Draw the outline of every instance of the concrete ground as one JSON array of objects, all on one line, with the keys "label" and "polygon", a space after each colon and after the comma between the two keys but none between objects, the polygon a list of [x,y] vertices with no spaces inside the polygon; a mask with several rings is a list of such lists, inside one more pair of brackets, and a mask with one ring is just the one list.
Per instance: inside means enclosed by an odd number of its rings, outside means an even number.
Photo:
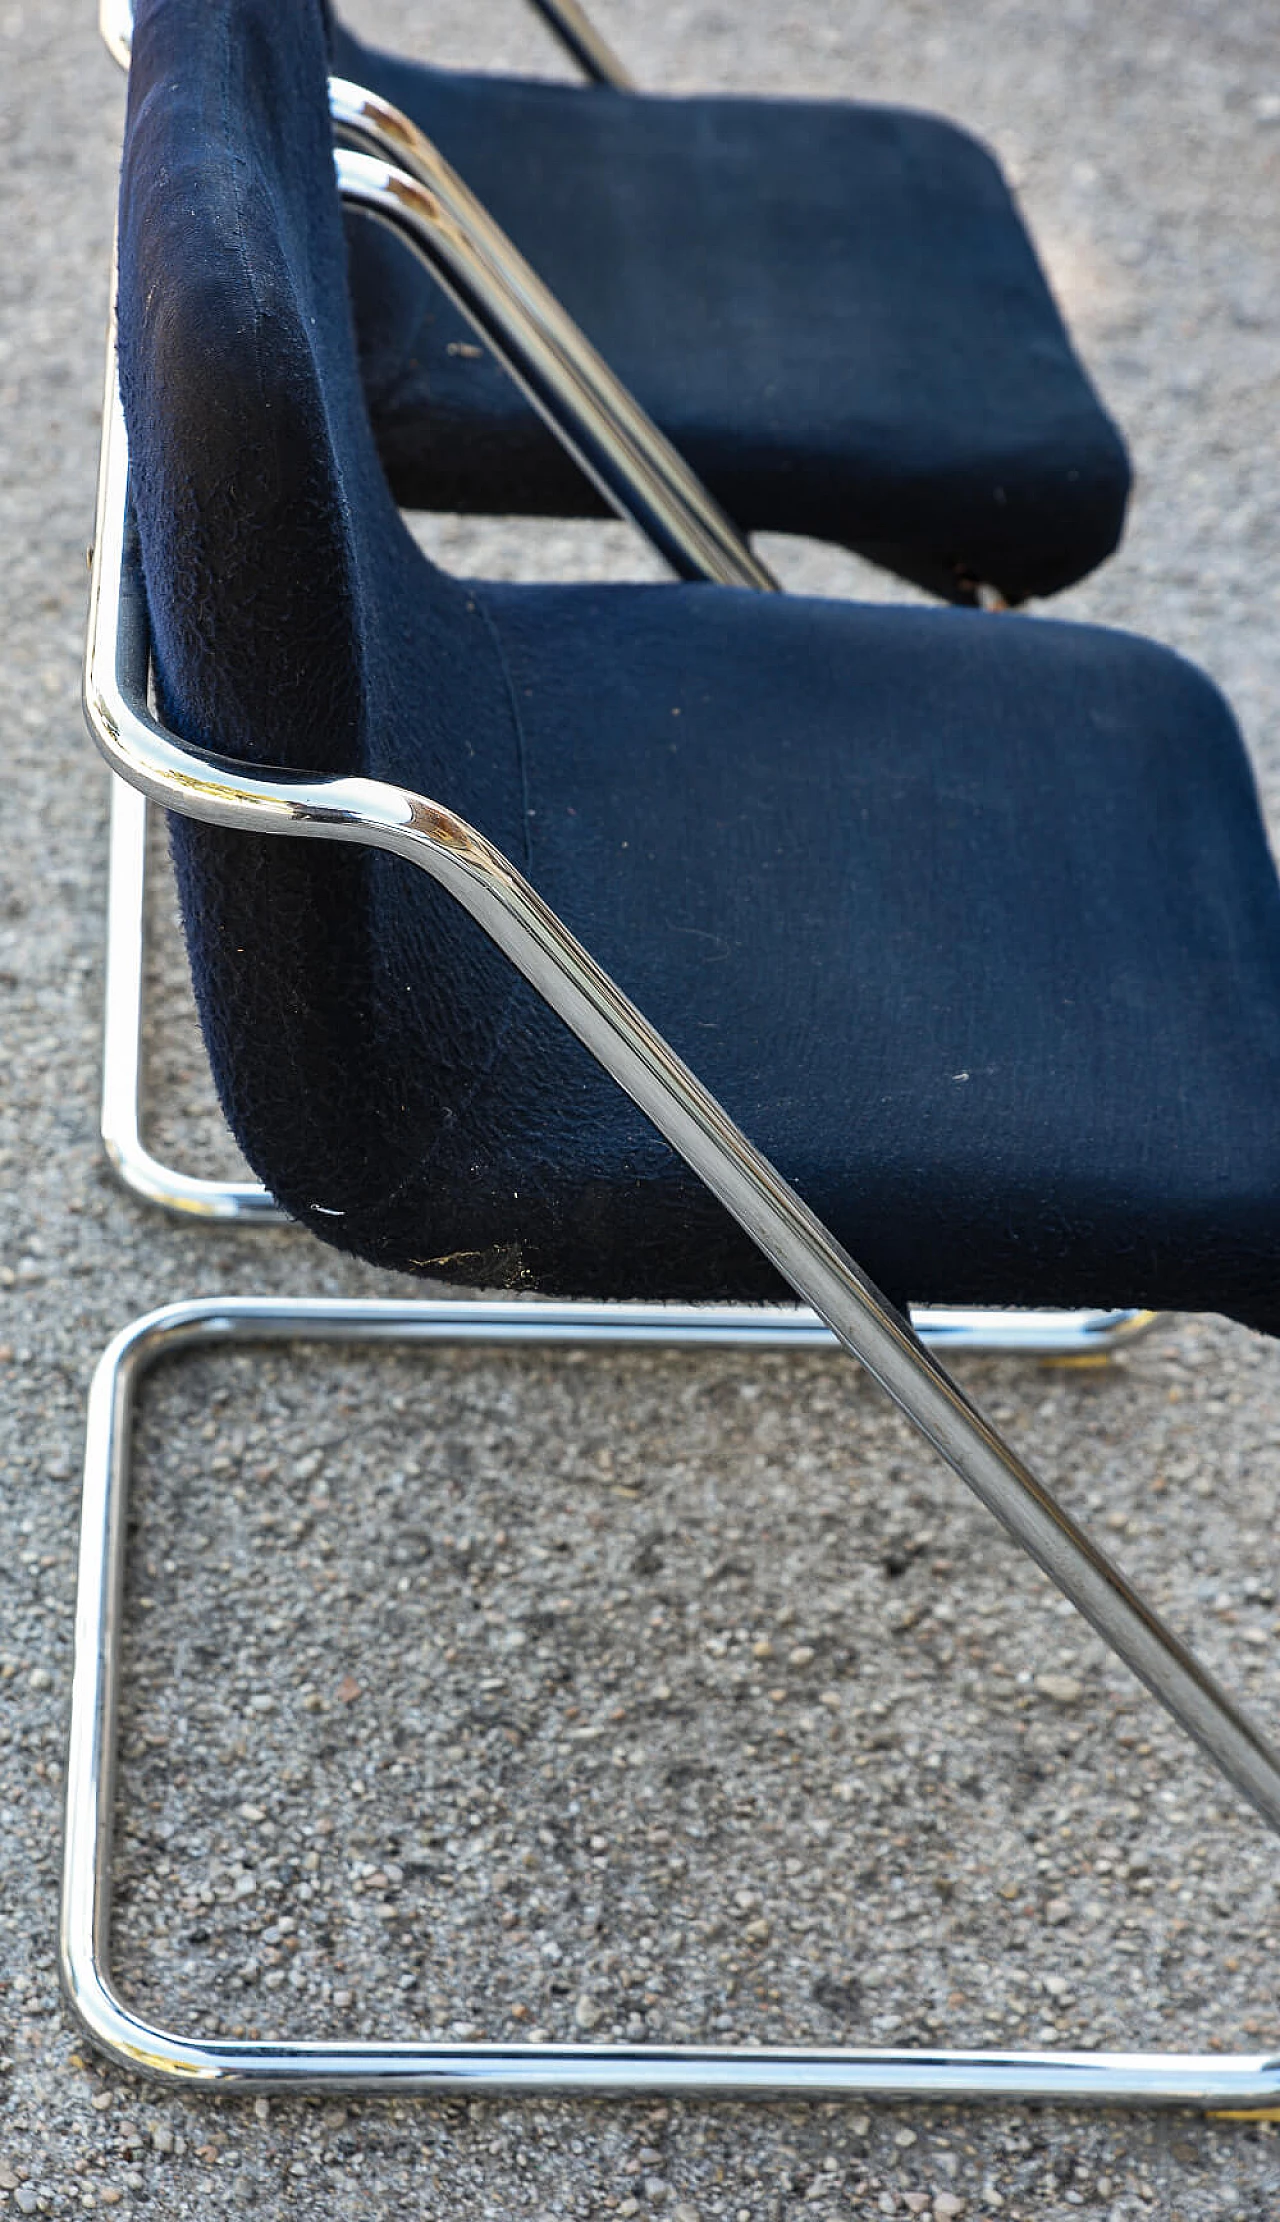
[{"label": "concrete ground", "polygon": [[[1275,1845],[845,1362],[636,1355],[341,1359],[330,1372],[308,1354],[195,1360],[156,1378],[142,1421],[122,1755],[117,1968],[126,1992],[172,2021],[240,2030],[621,2034],[1263,2048],[1277,2036]],[[386,1290],[297,1234],[200,1233],[161,1223],[111,1184],[95,1141],[106,790],[76,706],[121,82],[98,44],[89,0],[0,0],[3,191],[5,838],[0,857],[0,1678],[0,2198],[21,2213],[404,2217],[861,2218],[1270,2217],[1280,2206],[1280,2140],[1270,2126],[1012,2109],[577,2103],[215,2104],[158,2093],[92,2060],[58,1999],[54,1946],[80,1432],[89,1367],[108,1334],[137,1311],[190,1292]],[[1124,553],[1055,608],[1147,630],[1203,662],[1236,702],[1274,815],[1280,808],[1280,588],[1273,436],[1280,413],[1280,37],[1269,0],[973,0],[810,0],[786,14],[757,0],[597,0],[600,17],[644,82],[897,97],[950,112],[989,136],[1012,173],[1090,362],[1135,451],[1139,485]],[[1168,1325],[1104,1374],[970,1361],[964,1379],[1262,1716],[1280,1713],[1275,1482],[1280,1470],[1280,1348],[1207,1318]],[[555,69],[555,52],[518,0],[361,0],[362,27],[435,58]],[[162,888],[157,907],[155,1137],[193,1170],[223,1161]],[[645,567],[623,530],[432,524],[426,538],[459,566],[550,574]],[[831,551],[771,543],[784,578],[817,591],[898,592]]]}]

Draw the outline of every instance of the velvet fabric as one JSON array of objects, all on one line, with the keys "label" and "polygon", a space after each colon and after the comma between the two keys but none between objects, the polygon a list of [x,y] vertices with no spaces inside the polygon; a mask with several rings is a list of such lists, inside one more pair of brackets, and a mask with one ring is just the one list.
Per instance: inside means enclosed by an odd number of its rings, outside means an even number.
[{"label": "velvet fabric", "polygon": [[[1210,682],[1171,654],[1121,633],[951,610],[862,607],[689,586],[503,586],[449,579],[416,550],[388,493],[368,427],[342,279],[343,230],[332,182],[318,0],[140,0],[121,200],[120,358],[161,706],[191,741],[292,769],[360,771],[426,792],[461,812],[508,852],[874,1277],[896,1300],[1208,1307],[1280,1331],[1280,893],[1236,725]],[[200,1013],[223,1104],[251,1165],[288,1208],[327,1242],[432,1277],[569,1294],[752,1299],[781,1293],[752,1244],[451,899],[405,863],[365,851],[226,833],[176,820],[174,843]]]},{"label": "velvet fabric", "polygon": [[[1107,557],[1120,536],[1130,478],[1125,450],[1075,354],[1011,195],[993,158],[973,137],[935,116],[871,104],[729,98],[669,98],[428,68],[376,53],[335,27],[333,69],[386,95],[425,130],[740,524],[826,538],[852,547],[946,597],[963,598],[985,580],[1012,602],[1062,589]],[[588,483],[407,249],[365,217],[348,223],[360,353],[376,436],[399,500],[426,508],[578,515],[598,506]]]}]

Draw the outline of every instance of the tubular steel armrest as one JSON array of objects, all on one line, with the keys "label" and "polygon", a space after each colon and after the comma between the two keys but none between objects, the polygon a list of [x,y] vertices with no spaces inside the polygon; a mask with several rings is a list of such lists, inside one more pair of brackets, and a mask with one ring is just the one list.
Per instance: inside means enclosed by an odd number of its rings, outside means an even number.
[{"label": "tubular steel armrest", "polygon": [[1280,1757],[1002,1440],[898,1313],[500,851],[446,807],[387,783],[358,778],[274,777],[190,748],[157,722],[148,711],[149,635],[138,548],[129,518],[127,445],[111,348],[85,678],[85,708],[92,735],[113,769],[153,800],[205,822],[280,836],[339,840],[382,849],[425,871],[469,912],[738,1221],[795,1290],[875,1377],[913,1423],[1269,1823],[1280,1831]]},{"label": "tubular steel armrest", "polygon": [[683,459],[651,421],[478,201],[431,144],[396,108],[348,81],[330,79],[330,108],[338,133],[377,150],[372,154],[339,148],[334,159],[342,199],[385,224],[415,250],[610,504],[640,529],[680,577],[775,592],[777,582]]},{"label": "tubular steel armrest", "polygon": [[130,65],[134,17],[133,0],[99,0],[99,33],[110,54],[120,67],[127,71]]}]

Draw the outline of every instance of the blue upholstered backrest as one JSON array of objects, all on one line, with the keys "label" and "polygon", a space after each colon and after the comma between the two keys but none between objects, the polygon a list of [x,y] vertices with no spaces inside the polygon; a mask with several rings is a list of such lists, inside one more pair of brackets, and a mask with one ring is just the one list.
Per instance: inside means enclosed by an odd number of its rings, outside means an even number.
[{"label": "blue upholstered backrest", "polygon": [[[137,18],[121,208],[120,357],[160,674],[181,674],[182,710],[216,710],[218,745],[261,758],[265,744],[261,675],[272,669],[271,742],[290,742],[292,761],[327,769],[350,763],[361,714],[359,551],[374,476],[344,318],[344,248],[331,191],[323,190],[332,164],[321,20],[316,0],[144,0]],[[338,453],[362,481],[354,501],[343,499]],[[240,675],[252,680],[247,699],[237,694]],[[244,653],[226,653],[239,630]]]},{"label": "blue upholstered backrest", "polygon": [[[516,741],[500,658],[475,595],[428,564],[414,545],[386,488],[367,424],[350,325],[342,219],[334,184],[322,13],[317,0],[139,0],[120,206],[119,362],[162,708],[186,738],[245,758],[299,769],[361,771],[428,786],[519,854],[522,834]],[[173,836],[197,996],[225,1107],[238,1131],[262,1118],[241,1087],[248,1043],[278,1034],[281,1075],[277,1141],[311,1195],[395,1185],[398,1145],[364,1079],[391,1050],[381,1014],[408,993],[438,1049],[440,1071],[412,1151],[430,1145],[433,1115],[446,1116],[456,1064],[484,1064],[510,975],[456,907],[417,889],[406,928],[403,888],[382,859],[261,842],[175,821]],[[404,1095],[393,1069],[385,1096]]]},{"label": "blue upholstered backrest", "polygon": [[[121,207],[120,360],[159,671],[181,688],[183,715],[215,713],[219,746],[323,769],[353,764],[365,711],[397,693],[397,587],[412,594],[415,624],[433,600],[447,639],[464,598],[413,550],[386,488],[369,433],[350,327],[343,232],[333,179],[323,26],[318,0],[142,0],[137,17]],[[239,675],[252,676],[248,699],[237,695]]]}]

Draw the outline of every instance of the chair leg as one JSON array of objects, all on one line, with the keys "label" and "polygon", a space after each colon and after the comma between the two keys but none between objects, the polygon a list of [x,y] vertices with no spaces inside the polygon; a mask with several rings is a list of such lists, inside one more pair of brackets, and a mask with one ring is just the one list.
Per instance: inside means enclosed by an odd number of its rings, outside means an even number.
[{"label": "chair leg", "polygon": [[146,872],[148,809],[145,798],[115,776],[111,782],[107,922],[104,967],[103,1058],[100,1131],[107,1158],[121,1182],[136,1195],[175,1214],[219,1223],[286,1224],[286,1215],[259,1183],[220,1181],[189,1175],[161,1163],[146,1147],[141,1134],[141,1051],[144,991]]},{"label": "chair leg", "polygon": [[[144,1005],[145,925],[148,806],[142,794],[115,776],[111,782],[107,931],[106,936],[101,1132],[106,1155],[121,1182],[136,1195],[180,1217],[260,1227],[287,1224],[287,1217],[259,1183],[214,1180],[185,1173],[158,1161],[143,1141],[141,1037]],[[1159,1315],[1141,1310],[1031,1310],[952,1307],[914,1307],[911,1320],[926,1345],[953,1351],[1102,1360],[1149,1332]],[[766,1308],[760,1317],[786,1324],[799,1316],[808,1320],[820,1345],[833,1339],[812,1313],[782,1306]],[[600,1316],[612,1316],[614,1307],[604,1306]]]},{"label": "chair leg", "polygon": [[608,42],[592,23],[578,0],[531,0],[531,4],[578,65],[589,82],[619,90],[636,90],[635,82]]},{"label": "chair leg", "polygon": [[1262,2054],[1110,2053],[984,2050],[523,2044],[232,2039],[172,2032],[140,2018],[116,1993],[110,1967],[113,1796],[132,1421],[141,1378],[160,1358],[199,1346],[313,1341],[434,1347],[444,1345],[752,1343],[763,1348],[813,1347],[816,1331],[797,1314],[787,1322],[695,1308],[621,1305],[603,1322],[597,1306],[461,1302],[443,1304],[237,1299],[183,1303],[137,1320],[112,1342],[99,1364],[90,1396],[78,1591],[61,1925],[61,1967],[67,1996],[95,2044],[116,2062],[159,2082],[217,2093],[284,2091],[680,2093],[734,2096],[864,2096],[1185,2105],[1257,2115],[1280,2104],[1280,2059]]}]

